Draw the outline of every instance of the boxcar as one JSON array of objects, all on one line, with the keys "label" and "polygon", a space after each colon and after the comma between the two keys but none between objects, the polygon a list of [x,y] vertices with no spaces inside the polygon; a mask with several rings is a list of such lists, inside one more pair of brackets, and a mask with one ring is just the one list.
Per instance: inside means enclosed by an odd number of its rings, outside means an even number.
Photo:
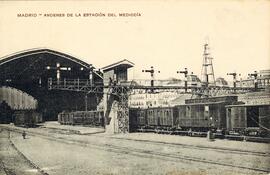
[{"label": "boxcar", "polygon": [[72,113],[73,115],[73,123],[71,124],[75,125],[78,125],[85,124],[84,121],[84,113],[80,111],[77,111]]},{"label": "boxcar", "polygon": [[174,126],[174,122],[175,124],[174,119],[175,121],[174,115],[174,111],[172,107],[164,107],[166,108],[161,108],[157,109],[159,110],[159,115],[158,115],[160,122],[160,127],[165,128],[170,128],[168,127],[173,128]]},{"label": "boxcar", "polygon": [[69,125],[85,125],[100,126],[104,126],[103,111],[77,111],[73,112],[62,112],[58,114],[58,121],[60,124]]},{"label": "boxcar", "polygon": [[172,128],[174,123],[174,112],[173,107],[162,107],[158,108],[150,108],[146,109],[147,121],[148,126],[151,128],[158,128],[165,129]]},{"label": "boxcar", "polygon": [[156,112],[157,112],[154,108],[150,108],[146,110],[146,113],[148,126],[154,128],[159,125],[158,118],[155,116],[157,115]]},{"label": "boxcar", "polygon": [[176,122],[175,124],[179,130],[179,128],[185,130],[206,131],[210,129],[216,129],[225,130],[226,128],[226,110],[225,106],[229,104],[233,104],[237,102],[237,96],[226,96],[222,97],[203,98],[199,99],[189,99],[185,101],[186,105],[180,105],[175,107]]},{"label": "boxcar", "polygon": [[16,110],[14,113],[13,118],[14,116],[14,124],[18,126],[33,127],[37,125],[38,123],[42,123],[43,121],[42,114],[39,113],[34,110]]},{"label": "boxcar", "polygon": [[269,132],[270,124],[270,104],[267,104],[263,105],[230,105],[226,106],[227,120],[227,130],[235,134],[244,135],[265,136],[270,136]]},{"label": "boxcar", "polygon": [[138,129],[143,129],[147,127],[147,122],[146,109],[135,108],[131,108],[129,111],[129,116],[130,130],[132,131],[136,131]]},{"label": "boxcar", "polygon": [[103,111],[94,111],[91,118],[94,117],[94,121],[93,119],[92,122],[95,126],[104,126],[104,115]]}]

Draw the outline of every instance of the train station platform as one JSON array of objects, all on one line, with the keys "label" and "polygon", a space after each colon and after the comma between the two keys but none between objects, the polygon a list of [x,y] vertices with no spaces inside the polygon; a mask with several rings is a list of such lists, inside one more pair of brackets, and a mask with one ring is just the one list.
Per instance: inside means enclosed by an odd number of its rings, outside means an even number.
[{"label": "train station platform", "polygon": [[4,128],[17,130],[24,131],[22,130],[29,131],[39,131],[38,128],[43,129],[49,130],[53,132],[65,134],[71,134],[88,135],[93,134],[104,133],[105,131],[105,129],[101,127],[97,127],[81,126],[63,125],[60,124],[56,121],[50,121],[41,124],[36,128],[27,128],[15,126],[14,124],[1,124],[0,126],[4,127]]},{"label": "train station platform", "polygon": [[90,134],[94,134],[101,133],[105,132],[105,129],[101,127],[93,127],[85,126],[81,126],[75,125],[77,126],[67,125],[62,125],[60,124],[56,121],[49,121],[51,122],[46,122],[41,125],[42,128],[54,129],[59,130],[63,130],[73,132],[73,133],[85,135]]}]

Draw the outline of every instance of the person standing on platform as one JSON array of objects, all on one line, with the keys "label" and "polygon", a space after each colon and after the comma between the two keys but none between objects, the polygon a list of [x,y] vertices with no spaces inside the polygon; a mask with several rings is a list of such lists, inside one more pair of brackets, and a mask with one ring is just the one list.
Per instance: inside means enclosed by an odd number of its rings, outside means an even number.
[{"label": "person standing on platform", "polygon": [[24,130],[22,134],[23,139],[26,139],[26,132]]}]

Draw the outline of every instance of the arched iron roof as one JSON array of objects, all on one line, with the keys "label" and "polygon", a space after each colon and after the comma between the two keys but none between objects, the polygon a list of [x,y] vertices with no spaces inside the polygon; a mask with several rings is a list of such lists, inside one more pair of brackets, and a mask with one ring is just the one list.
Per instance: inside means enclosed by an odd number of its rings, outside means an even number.
[{"label": "arched iron roof", "polygon": [[[22,51],[13,53],[13,54],[8,55],[1,58],[0,59],[0,66],[6,63],[22,58],[22,57],[34,55],[43,53],[47,53],[62,57],[63,58],[67,59],[80,65],[83,67],[88,68],[90,68],[91,64],[89,64],[75,57],[68,54],[63,53],[63,52],[56,51],[48,48],[32,48],[34,49],[29,49]],[[94,73],[101,78],[104,78],[100,75],[99,75],[95,70]]]},{"label": "arched iron roof", "polygon": [[46,48],[33,48],[35,49],[30,49],[14,53],[1,58],[0,61],[0,65],[4,64],[11,61],[18,59],[25,56],[33,55],[43,53],[48,53],[53,54],[59,56],[60,56],[67,59],[77,63],[87,68],[91,65],[87,63],[74,57],[74,56],[69,55],[61,52]]}]

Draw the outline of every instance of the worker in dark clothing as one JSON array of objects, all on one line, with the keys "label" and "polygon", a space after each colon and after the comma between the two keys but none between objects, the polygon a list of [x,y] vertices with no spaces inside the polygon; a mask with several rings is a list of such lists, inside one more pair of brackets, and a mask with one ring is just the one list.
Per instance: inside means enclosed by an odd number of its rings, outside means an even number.
[{"label": "worker in dark clothing", "polygon": [[26,137],[26,132],[24,130],[22,134],[23,139],[27,138]]}]

